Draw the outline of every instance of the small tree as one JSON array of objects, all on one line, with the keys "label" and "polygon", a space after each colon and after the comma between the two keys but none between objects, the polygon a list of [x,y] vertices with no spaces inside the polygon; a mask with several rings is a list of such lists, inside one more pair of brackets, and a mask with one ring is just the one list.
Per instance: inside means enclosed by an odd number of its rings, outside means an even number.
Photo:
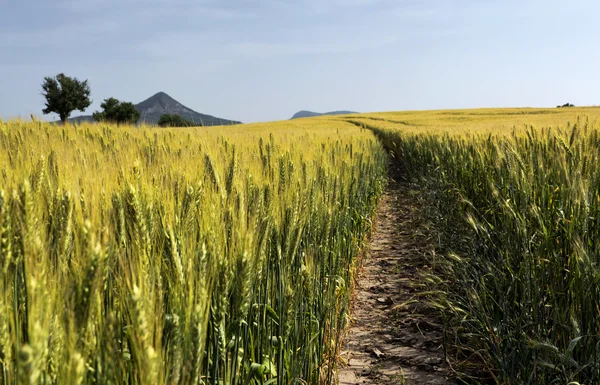
[{"label": "small tree", "polygon": [[116,117],[119,104],[119,102],[116,98],[112,98],[105,99],[101,104],[102,112],[97,111],[93,113],[93,119],[98,122],[106,121],[110,121]]},{"label": "small tree", "polygon": [[45,114],[54,113],[58,114],[62,123],[65,124],[73,111],[78,110],[82,112],[91,105],[90,94],[91,92],[87,80],[81,82],[76,78],[72,78],[61,73],[53,77],[45,77],[42,86],[43,91],[42,94],[46,100],[45,107],[42,112]]},{"label": "small tree", "polygon": [[140,119],[140,113],[131,102],[120,102],[117,98],[112,98],[105,99],[101,105],[103,112],[95,112],[93,115],[94,120],[100,122],[105,121],[120,124],[134,124]]},{"label": "small tree", "polygon": [[575,107],[574,104],[569,103],[565,103],[567,104],[557,106],[557,108],[562,108]]},{"label": "small tree", "polygon": [[196,124],[184,118],[179,115],[173,114],[162,114],[157,124],[162,127],[187,127],[202,126],[202,124]]}]

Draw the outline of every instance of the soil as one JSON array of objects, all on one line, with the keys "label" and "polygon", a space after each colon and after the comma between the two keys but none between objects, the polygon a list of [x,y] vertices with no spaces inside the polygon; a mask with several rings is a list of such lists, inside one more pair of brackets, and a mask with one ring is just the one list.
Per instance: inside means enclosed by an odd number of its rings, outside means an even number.
[{"label": "soil", "polygon": [[435,246],[435,235],[420,213],[423,206],[420,192],[397,176],[392,176],[380,202],[370,245],[358,274],[351,308],[350,323],[340,357],[338,378],[340,385],[369,384],[387,385],[392,384],[418,384],[431,385],[454,384],[446,362],[443,347],[443,333],[439,314],[418,294],[427,289],[419,285],[419,277],[431,269],[428,261]]}]

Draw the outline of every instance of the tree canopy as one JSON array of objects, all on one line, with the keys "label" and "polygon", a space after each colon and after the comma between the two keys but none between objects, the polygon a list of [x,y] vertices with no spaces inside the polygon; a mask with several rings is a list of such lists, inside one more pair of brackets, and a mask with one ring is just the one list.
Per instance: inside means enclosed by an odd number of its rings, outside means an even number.
[{"label": "tree canopy", "polygon": [[173,114],[162,114],[157,124],[162,127],[189,127],[202,126],[202,123],[195,123],[185,119],[179,115]]},{"label": "tree canopy", "polygon": [[69,117],[74,110],[78,110],[82,112],[91,104],[90,96],[91,92],[87,80],[81,82],[76,78],[67,76],[61,73],[53,77],[45,77],[42,86],[43,91],[42,94],[46,99],[45,108],[41,111],[45,114],[54,113],[58,114],[62,123],[65,124]]},{"label": "tree canopy", "polygon": [[101,122],[108,122],[120,124],[134,124],[140,119],[140,113],[131,102],[121,102],[115,98],[112,97],[105,99],[101,105],[102,111],[96,111],[93,115],[94,120]]}]

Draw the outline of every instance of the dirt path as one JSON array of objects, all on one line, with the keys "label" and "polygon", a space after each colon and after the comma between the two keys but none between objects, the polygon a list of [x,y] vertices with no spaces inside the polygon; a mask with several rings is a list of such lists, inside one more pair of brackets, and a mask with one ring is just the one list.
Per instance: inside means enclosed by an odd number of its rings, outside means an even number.
[{"label": "dirt path", "polygon": [[369,251],[357,280],[351,313],[351,323],[341,355],[339,385],[370,384],[386,385],[391,384],[455,384],[447,378],[448,371],[445,363],[442,342],[442,333],[438,318],[435,313],[419,302],[418,274],[429,269],[425,255],[432,251],[432,233],[420,214],[419,192],[411,189],[407,183],[391,180],[381,200]]}]

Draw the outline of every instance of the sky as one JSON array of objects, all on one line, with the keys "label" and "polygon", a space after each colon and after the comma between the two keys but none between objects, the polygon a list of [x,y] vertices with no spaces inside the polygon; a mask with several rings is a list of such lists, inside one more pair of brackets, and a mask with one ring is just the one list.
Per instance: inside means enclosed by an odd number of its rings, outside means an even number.
[{"label": "sky", "polygon": [[153,0],[0,0],[0,118],[42,116],[44,101],[40,88],[44,77],[61,73],[90,81],[93,103],[85,114],[98,110],[103,99],[110,97],[137,103],[162,90],[183,104],[199,112],[247,122],[289,119],[297,110],[329,111],[342,109],[362,112],[485,107],[551,107],[569,102],[578,105],[600,105],[600,30],[597,26],[600,2],[587,0]]}]

